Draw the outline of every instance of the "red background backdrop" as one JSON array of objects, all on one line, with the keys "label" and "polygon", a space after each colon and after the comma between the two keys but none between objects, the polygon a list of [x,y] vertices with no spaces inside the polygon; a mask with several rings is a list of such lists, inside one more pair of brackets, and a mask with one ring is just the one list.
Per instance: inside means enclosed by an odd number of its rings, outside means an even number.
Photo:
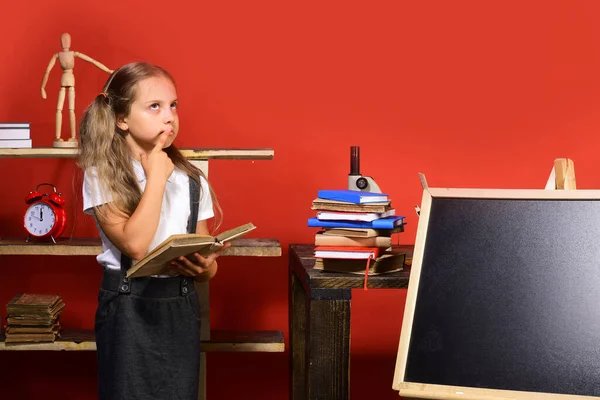
[{"label": "red background backdrop", "polygon": [[[112,68],[133,60],[145,60],[166,67],[177,80],[181,105],[180,147],[208,147],[274,148],[274,161],[214,161],[209,175],[225,211],[224,229],[250,221],[259,227],[252,236],[279,238],[284,255],[277,259],[222,258],[220,272],[211,284],[211,324],[216,329],[283,329],[288,347],[287,292],[287,246],[291,243],[313,243],[315,230],[306,226],[311,202],[319,189],[346,187],[350,145],[361,145],[361,173],[373,176],[401,214],[407,215],[408,229],[398,237],[400,243],[414,243],[417,221],[413,208],[420,202],[421,190],[417,172],[425,173],[431,187],[543,188],[555,157],[573,158],[580,190],[600,187],[596,164],[600,121],[600,27],[597,23],[599,1],[381,1],[359,2],[307,1],[295,4],[274,0],[199,2],[193,5],[155,1],[63,1],[56,3],[36,0],[3,3],[0,33],[0,122],[31,121],[33,146],[50,146],[54,135],[55,106],[61,71],[56,65],[47,84],[48,100],[41,100],[39,85],[51,55],[60,50],[59,35],[65,30],[73,36],[72,49],[92,57]],[[354,290],[352,307],[352,398],[398,398],[391,388],[406,291]],[[4,306],[18,291],[59,292],[68,306],[62,318],[64,328],[91,328],[101,271],[93,257],[39,257],[5,256],[0,258],[0,314],[5,314]],[[0,354],[0,398],[95,399],[95,352],[4,352]],[[0,166],[1,185],[0,236],[22,236],[23,197],[40,182],[55,182],[67,200],[71,218],[65,236],[96,236],[93,222],[81,212],[80,188],[73,159],[1,159]],[[288,350],[282,354],[209,354],[208,398],[282,399],[288,396]],[[77,117],[100,90],[108,75],[79,59],[75,65]],[[63,137],[68,133],[64,112]]]}]

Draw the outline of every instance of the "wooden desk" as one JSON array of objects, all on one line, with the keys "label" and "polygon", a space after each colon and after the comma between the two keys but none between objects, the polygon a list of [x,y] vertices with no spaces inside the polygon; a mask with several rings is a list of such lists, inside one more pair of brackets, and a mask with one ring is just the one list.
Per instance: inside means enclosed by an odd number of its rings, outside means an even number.
[{"label": "wooden desk", "polygon": [[[290,400],[314,399],[325,400],[344,400],[350,398],[350,363],[350,305],[352,288],[363,288],[365,276],[317,271],[313,270],[314,262],[313,253],[314,245],[300,244],[290,244],[289,249],[289,315],[290,349]],[[407,288],[410,271],[407,266],[404,271],[368,277],[368,289]],[[412,259],[413,245],[396,247],[405,249]]]}]

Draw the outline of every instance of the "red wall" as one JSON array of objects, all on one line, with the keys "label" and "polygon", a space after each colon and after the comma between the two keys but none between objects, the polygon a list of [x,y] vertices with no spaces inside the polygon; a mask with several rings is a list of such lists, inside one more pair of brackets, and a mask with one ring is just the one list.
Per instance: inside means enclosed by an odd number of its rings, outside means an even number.
[{"label": "red wall", "polygon": [[[225,211],[224,228],[251,221],[259,228],[254,236],[279,238],[285,254],[279,259],[222,258],[220,272],[211,284],[212,328],[282,329],[287,337],[287,245],[312,242],[315,231],[305,223],[313,214],[309,207],[319,188],[345,188],[349,165],[349,146],[361,145],[361,172],[374,177],[409,223],[399,242],[414,243],[417,221],[413,209],[422,196],[417,172],[425,173],[431,187],[543,188],[555,157],[571,157],[575,162],[579,189],[598,188],[600,181],[596,166],[600,124],[600,4],[596,1],[437,1],[303,2],[299,4],[273,0],[200,2],[195,6],[155,1],[58,1],[3,2],[0,34],[0,121],[31,121],[34,146],[50,146],[54,135],[54,112],[61,69],[55,66],[47,86],[48,100],[41,100],[39,86],[51,54],[60,50],[59,33],[69,31],[73,38],[72,48],[115,68],[133,60],[146,60],[166,67],[177,79],[181,104],[180,147],[273,147],[276,157],[270,161],[213,161],[209,174]],[[406,291],[355,290],[352,305],[352,398],[398,398],[391,386]],[[93,257],[37,257],[5,256],[0,258],[0,306],[20,291],[59,292],[68,305],[63,317],[64,328],[91,328],[101,271]],[[0,398],[95,399],[95,354],[86,352],[56,353],[4,352],[0,354]],[[71,212],[67,235],[94,236],[93,221],[83,216],[73,161],[62,159],[1,159],[0,236],[23,236],[20,226],[25,194],[42,182],[54,182],[66,196]],[[283,354],[217,354],[209,356],[209,398],[287,399],[288,351]],[[100,89],[107,75],[84,61],[76,60],[77,116]]]}]

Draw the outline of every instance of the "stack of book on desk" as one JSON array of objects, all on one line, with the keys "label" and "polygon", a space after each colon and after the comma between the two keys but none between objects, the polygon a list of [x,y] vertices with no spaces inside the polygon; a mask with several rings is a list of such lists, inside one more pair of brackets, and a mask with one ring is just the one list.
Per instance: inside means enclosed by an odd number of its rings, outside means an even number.
[{"label": "stack of book on desk", "polygon": [[7,312],[7,323],[5,331],[5,342],[7,345],[17,343],[30,343],[53,342],[59,334],[60,328],[59,316],[66,306],[59,295],[22,293],[15,296],[6,306]]},{"label": "stack of book on desk", "polygon": [[317,197],[312,203],[312,209],[317,211],[316,216],[308,220],[308,226],[322,229],[315,234],[315,269],[372,275],[403,270],[406,253],[391,251],[392,241],[392,234],[404,231],[404,216],[397,216],[387,194],[347,190],[320,190]]}]

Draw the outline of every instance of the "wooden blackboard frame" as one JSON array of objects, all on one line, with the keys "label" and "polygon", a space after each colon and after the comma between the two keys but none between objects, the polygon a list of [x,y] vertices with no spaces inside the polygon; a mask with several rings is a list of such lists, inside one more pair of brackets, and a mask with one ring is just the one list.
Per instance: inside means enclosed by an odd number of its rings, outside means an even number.
[{"label": "wooden blackboard frame", "polygon": [[425,188],[423,192],[409,284],[408,288],[392,388],[403,398],[451,400],[473,400],[477,399],[488,400],[508,399],[523,400],[581,400],[600,399],[599,397],[518,391],[428,384],[417,382],[408,382],[404,380],[415,311],[423,258],[429,225],[431,206],[435,198],[481,199],[552,200],[600,200],[600,190],[566,190],[490,189]]}]

